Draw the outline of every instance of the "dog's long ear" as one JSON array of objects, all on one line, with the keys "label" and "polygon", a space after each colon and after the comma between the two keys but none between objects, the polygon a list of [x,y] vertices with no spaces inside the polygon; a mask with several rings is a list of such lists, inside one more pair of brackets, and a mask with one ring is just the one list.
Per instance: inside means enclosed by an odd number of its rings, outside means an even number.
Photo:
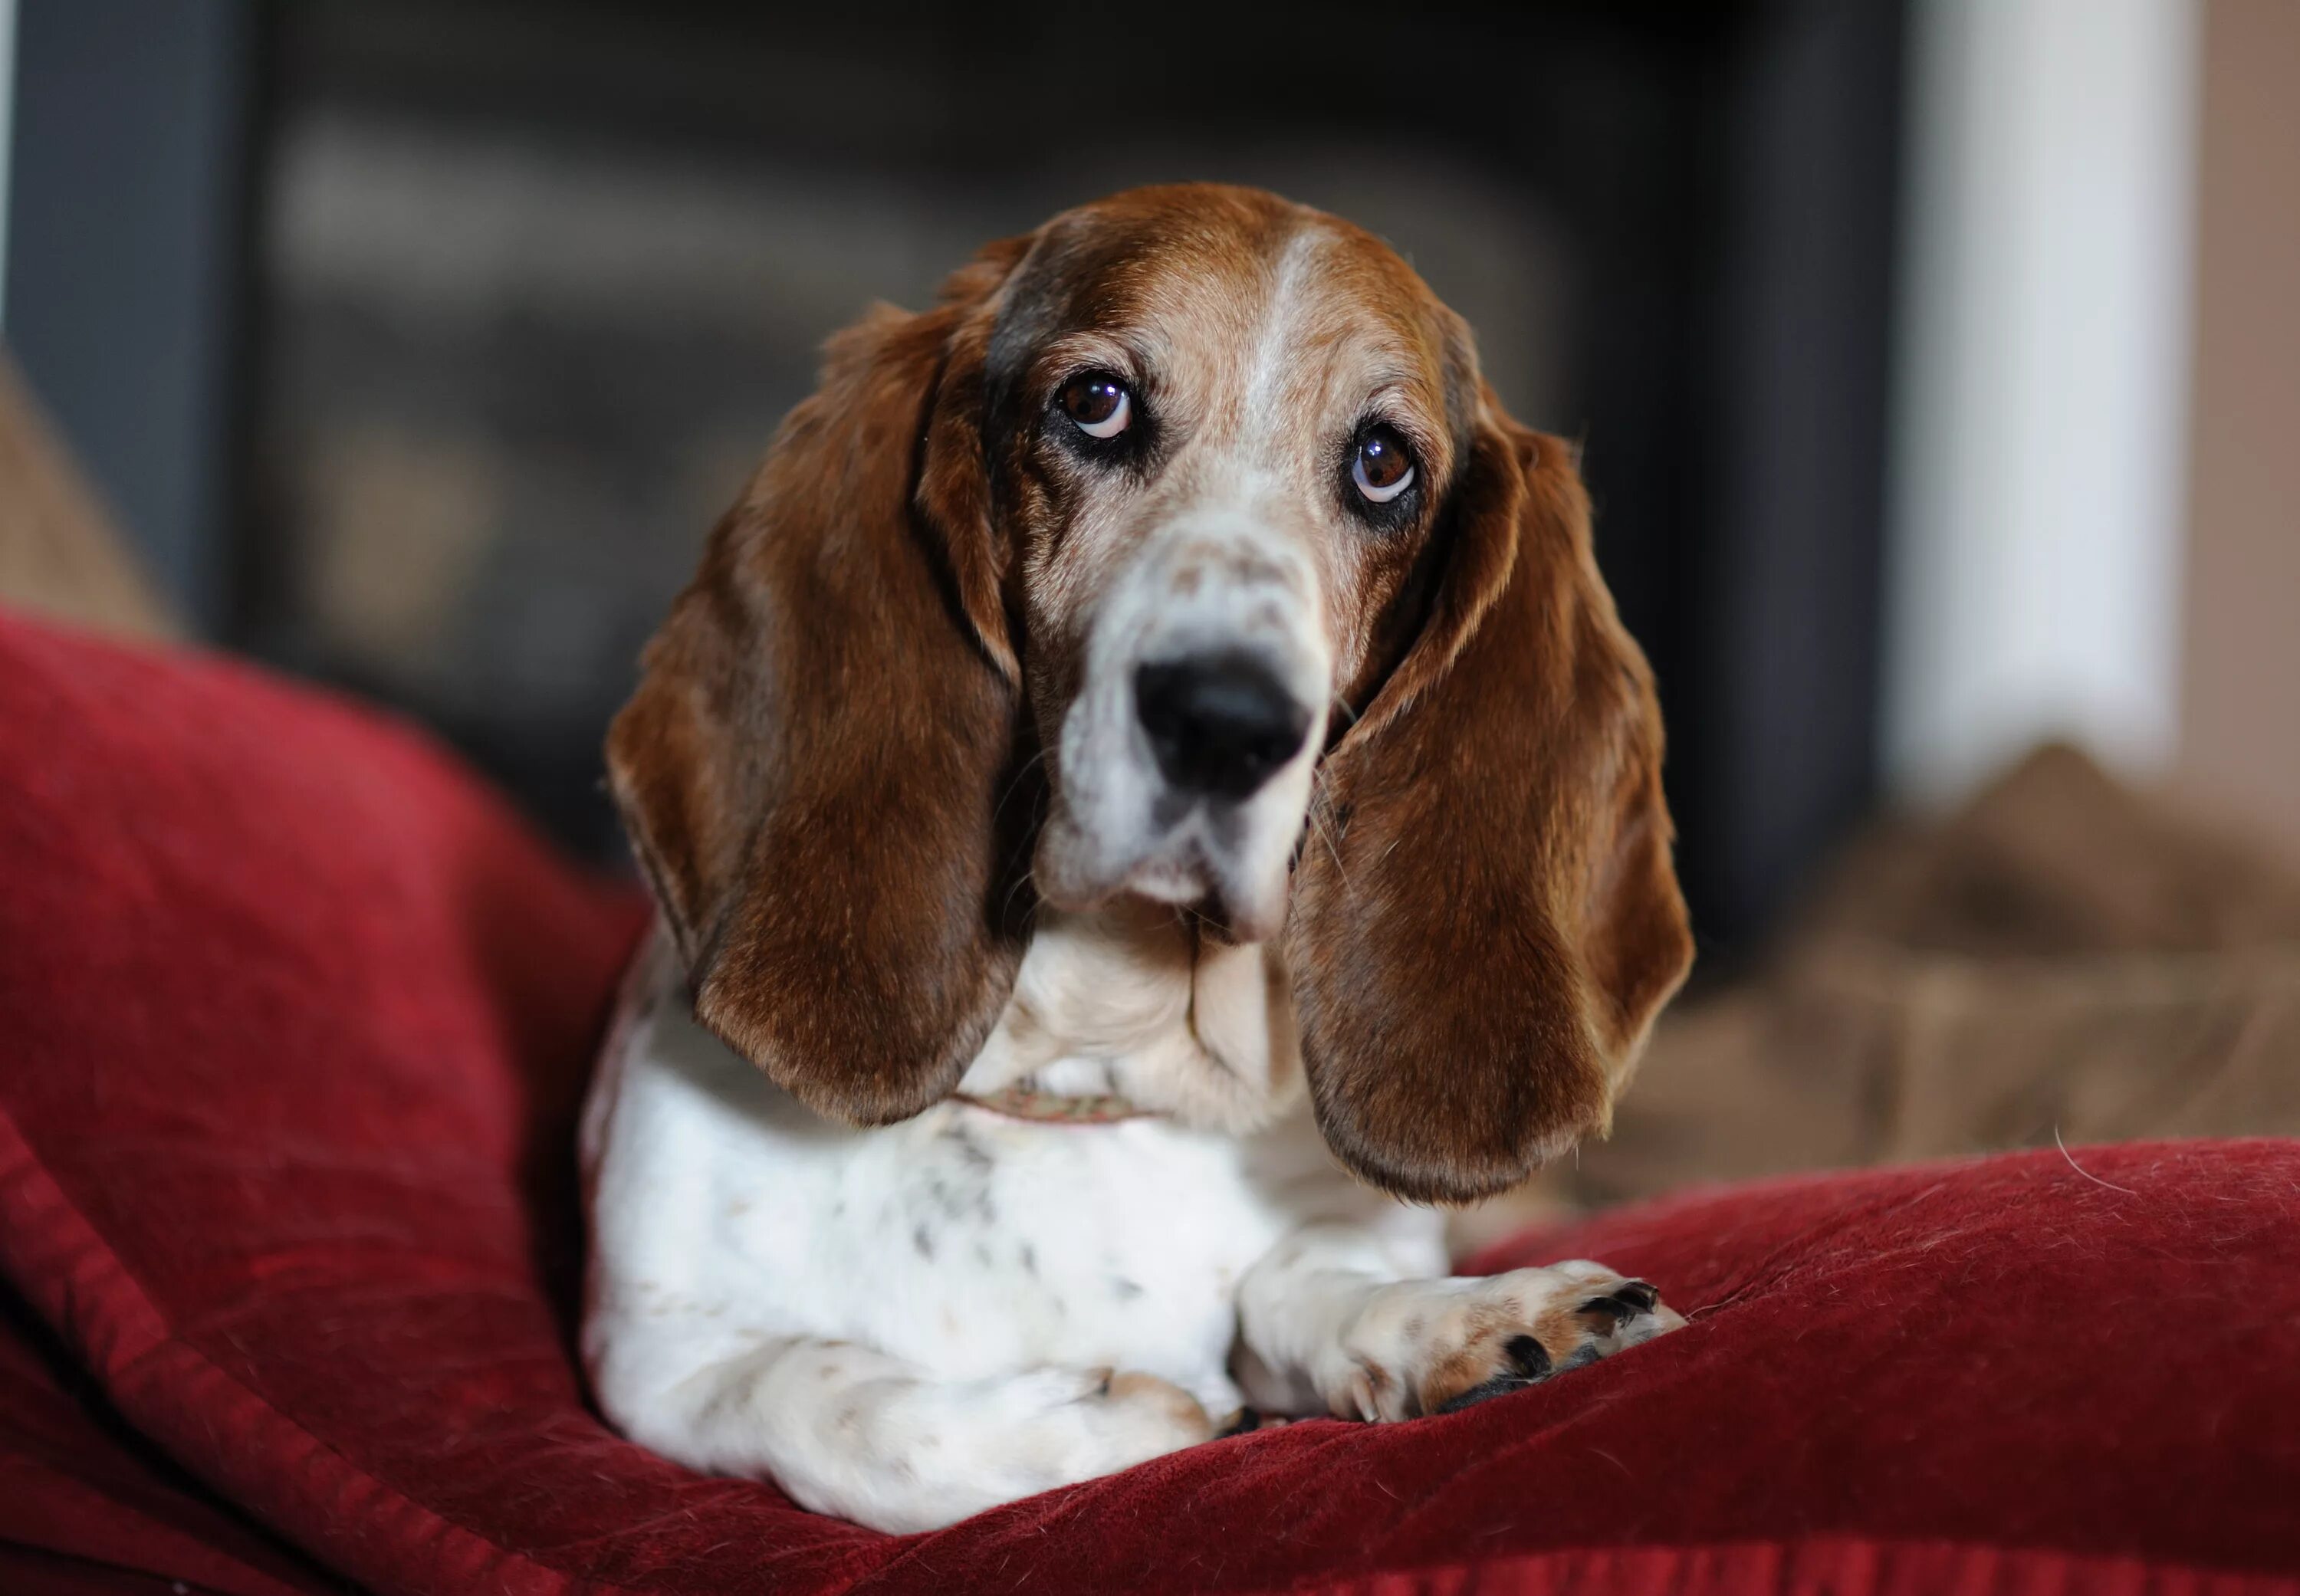
[{"label": "dog's long ear", "polygon": [[1014,773],[1018,673],[1001,601],[1003,556],[991,534],[979,428],[981,366],[996,293],[1022,248],[1010,242],[953,278],[938,309],[911,317],[884,308],[830,343],[820,391],[792,411],[744,497],[712,532],[698,573],[645,653],[643,683],[612,726],[606,749],[610,786],[685,963],[700,1020],[816,1111],[852,1123],[884,1123],[913,1114],[946,1093],[987,1035],[1009,993],[1020,952],[1016,817],[998,813]]},{"label": "dog's long ear", "polygon": [[1419,637],[1321,769],[1320,823],[1296,872],[1288,935],[1305,1064],[1322,1133],[1343,1161],[1372,1183],[1417,1201],[1465,1201],[1510,1186],[1587,1132],[1601,1132],[1655,1013],[1685,977],[1692,950],[1661,787],[1662,732],[1648,667],[1619,620],[1593,562],[1587,501],[1567,445],[1515,426],[1486,389],[1452,496],[1434,590]]}]

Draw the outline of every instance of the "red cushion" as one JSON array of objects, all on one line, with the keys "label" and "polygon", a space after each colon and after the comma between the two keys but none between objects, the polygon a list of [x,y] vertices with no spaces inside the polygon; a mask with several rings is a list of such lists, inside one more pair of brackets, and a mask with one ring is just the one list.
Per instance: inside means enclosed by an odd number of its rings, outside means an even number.
[{"label": "red cushion", "polygon": [[[2261,1141],[2055,1152],[1693,1195],[1503,1248],[1488,1265],[1587,1253],[1654,1278],[1694,1318],[1687,1331],[1551,1384],[1450,1417],[1376,1429],[1322,1420],[1216,1443],[927,1536],[898,1541],[798,1512],[768,1487],[696,1477],[618,1441],[587,1409],[571,1357],[571,1114],[613,978],[641,919],[635,899],[570,872],[448,761],[405,728],[224,662],[130,653],[0,619],[0,1269],[90,1391],[25,1374],[0,1421],[0,1482],[40,1484],[51,1507],[0,1509],[0,1574],[104,1559],[109,1523],[120,1590],[151,1574],[248,1592],[322,1588],[324,1575],[265,1541],[264,1525],[331,1570],[380,1591],[1572,1590],[2300,1589],[2300,1145]],[[108,1403],[140,1439],[86,1417]],[[204,1486],[140,1451],[149,1440]]]}]

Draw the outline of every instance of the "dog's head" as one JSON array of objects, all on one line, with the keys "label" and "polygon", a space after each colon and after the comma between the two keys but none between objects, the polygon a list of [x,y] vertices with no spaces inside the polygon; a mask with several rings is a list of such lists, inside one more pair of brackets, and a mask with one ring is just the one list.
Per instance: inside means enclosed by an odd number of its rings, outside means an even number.
[{"label": "dog's head", "polygon": [[1193,186],[1126,193],[986,250],[923,315],[880,312],[832,342],[821,391],[796,410],[646,656],[646,678],[608,737],[611,786],[688,967],[701,1020],[812,1108],[856,1124],[904,1118],[949,1093],[1006,1001],[1036,902],[1082,910],[1125,894],[1175,904],[1239,940],[1280,939],[1293,980],[1304,1061],[1325,1137],[1354,1170],[1404,1196],[1461,1201],[1504,1187],[1608,1118],[1612,1099],[1691,955],[1659,779],[1662,742],[1648,671],[1597,577],[1571,449],[1512,422],[1481,379],[1468,330],[1388,247],[1344,222],[1252,190]]}]

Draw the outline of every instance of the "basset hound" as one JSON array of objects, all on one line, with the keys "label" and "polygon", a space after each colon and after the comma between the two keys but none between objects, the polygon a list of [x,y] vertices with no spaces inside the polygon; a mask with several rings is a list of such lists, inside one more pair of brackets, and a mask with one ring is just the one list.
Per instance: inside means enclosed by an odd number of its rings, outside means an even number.
[{"label": "basset hound", "polygon": [[1508,1187],[1609,1120],[1610,1106],[1692,955],[1660,779],[1662,738],[1649,671],[1599,580],[1572,448],[1514,423],[1481,378],[1471,334],[1397,255],[1356,227],[1256,190],[1187,185],[1123,193],[984,250],[922,314],[880,309],[830,343],[820,390],[794,411],[644,657],[644,678],[607,737],[609,784],[661,911],[614,1022],[582,1127],[591,1245],[582,1350],[603,1412],[630,1438],[691,1467],[772,1481],[801,1505],[889,1531],[916,1531],[1201,1442],[1254,1414],[1397,1421],[1446,1412],[1575,1368],[1679,1325],[1651,1286],[1584,1260],[1476,1279],[1449,1275],[1437,1210]]}]

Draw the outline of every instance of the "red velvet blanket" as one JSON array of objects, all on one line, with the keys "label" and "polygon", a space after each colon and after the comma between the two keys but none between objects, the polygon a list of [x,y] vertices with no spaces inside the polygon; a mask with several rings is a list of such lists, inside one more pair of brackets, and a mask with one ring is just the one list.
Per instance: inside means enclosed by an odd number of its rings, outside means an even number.
[{"label": "red velvet blanket", "polygon": [[797,1511],[769,1487],[694,1476],[618,1440],[588,1409],[569,1347],[577,1257],[570,1126],[596,1027],[642,908],[557,861],[454,764],[404,727],[225,662],[132,653],[0,619],[0,1590],[289,1592],[1346,1591],[2300,1591],[2300,1146],[2265,1141],[2078,1150],[1696,1193],[1500,1248],[1486,1265],[1589,1253],[1659,1282],[1694,1320],[1683,1334],[1459,1415],[1379,1428],[1321,1420],[1224,1441],[924,1536],[895,1540]]}]

